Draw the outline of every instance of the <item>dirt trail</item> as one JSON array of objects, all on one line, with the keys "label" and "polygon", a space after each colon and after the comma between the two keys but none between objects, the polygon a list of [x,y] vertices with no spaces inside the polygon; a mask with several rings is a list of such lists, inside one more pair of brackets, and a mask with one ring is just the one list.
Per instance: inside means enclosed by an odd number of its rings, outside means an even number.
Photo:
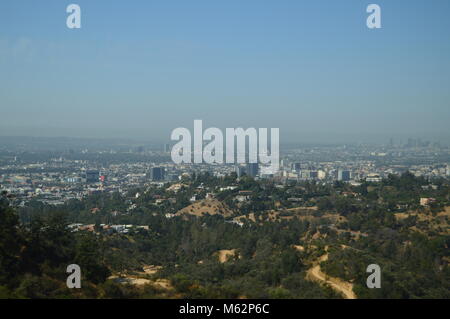
[{"label": "dirt trail", "polygon": [[143,278],[140,278],[136,276],[119,277],[116,275],[114,275],[107,278],[113,280],[118,283],[126,284],[130,284],[136,286],[152,285],[158,288],[162,288],[168,290],[174,289],[172,285],[170,281],[166,279],[161,279],[151,280]]},{"label": "dirt trail", "polygon": [[[330,277],[323,272],[322,271],[320,265],[321,262],[328,260],[328,251],[327,253],[318,258],[314,263],[314,264],[307,272],[307,278],[321,282],[327,284],[337,291],[343,294],[346,299],[358,299],[353,291],[353,284],[344,281],[338,278]],[[328,247],[326,247],[327,252]]]}]

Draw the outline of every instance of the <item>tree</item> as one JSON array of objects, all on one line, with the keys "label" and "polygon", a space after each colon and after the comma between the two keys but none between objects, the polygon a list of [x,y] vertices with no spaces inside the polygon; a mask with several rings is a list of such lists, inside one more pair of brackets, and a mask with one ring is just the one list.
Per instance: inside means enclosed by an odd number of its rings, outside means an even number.
[{"label": "tree", "polygon": [[20,227],[18,218],[13,209],[6,205],[8,204],[0,199],[0,284],[4,285],[11,286],[14,282],[20,269],[20,257],[23,244],[23,238],[20,232]]},{"label": "tree", "polygon": [[100,247],[98,242],[94,235],[89,233],[87,233],[80,236],[77,241],[75,259],[75,263],[81,266],[82,274],[87,280],[92,282],[96,284],[104,282],[110,274],[109,270],[102,262]]}]

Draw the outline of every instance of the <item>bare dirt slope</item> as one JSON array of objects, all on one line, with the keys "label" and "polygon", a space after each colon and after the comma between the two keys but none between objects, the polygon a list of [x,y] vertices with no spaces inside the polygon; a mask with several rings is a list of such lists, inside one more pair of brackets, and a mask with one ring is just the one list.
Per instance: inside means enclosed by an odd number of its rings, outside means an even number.
[{"label": "bare dirt slope", "polygon": [[229,217],[229,216],[233,215],[233,211],[225,204],[215,199],[210,199],[208,200],[201,200],[194,203],[178,211],[175,215],[179,216],[187,214],[196,216],[200,217],[206,214],[215,215],[219,214],[225,217]]},{"label": "bare dirt slope", "polygon": [[224,263],[228,261],[228,260],[236,255],[236,249],[231,249],[233,250],[221,250],[217,252],[217,257],[218,255],[219,261],[220,263]]}]

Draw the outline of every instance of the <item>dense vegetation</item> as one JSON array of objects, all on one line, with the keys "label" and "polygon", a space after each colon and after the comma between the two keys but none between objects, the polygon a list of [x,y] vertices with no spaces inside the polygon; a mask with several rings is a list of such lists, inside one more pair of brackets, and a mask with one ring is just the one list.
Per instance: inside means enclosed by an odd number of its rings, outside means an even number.
[{"label": "dense vegetation", "polygon": [[[8,200],[4,195],[0,207],[0,296],[22,298],[210,298],[341,298],[340,292],[307,277],[308,271],[326,252],[329,258],[320,264],[322,271],[328,275],[353,284],[353,290],[359,298],[450,298],[450,287],[448,215],[439,214],[450,204],[450,187],[446,180],[429,181],[407,173],[401,176],[391,176],[380,183],[363,183],[357,187],[342,183],[325,185],[309,182],[288,184],[281,187],[269,181],[256,181],[245,177],[239,180],[233,175],[223,178],[201,175],[183,180],[184,187],[178,192],[156,187],[132,190],[127,194],[95,194],[81,201],[73,200],[60,207],[46,206],[37,201],[16,211],[8,205]],[[166,213],[175,213],[190,204],[189,199],[195,194],[199,200],[204,198],[211,193],[234,211],[236,216],[244,216],[241,226],[220,215],[198,217],[186,215],[167,218]],[[65,284],[67,264],[80,264],[83,277],[82,289],[68,289]],[[367,289],[367,265],[376,263],[382,267],[382,289]],[[147,225],[148,229],[133,228],[128,234],[106,231],[101,224],[122,224]],[[138,276],[148,280],[149,284],[139,286],[120,283],[109,275],[120,277]],[[73,222],[96,225],[94,231],[72,231],[66,226]],[[437,200],[428,207],[419,206],[419,197],[432,197]],[[217,255],[222,250],[234,251],[227,262],[220,262]],[[162,266],[157,273],[142,274],[143,265]],[[169,279],[171,287],[166,289],[153,285],[159,279]],[[251,192],[247,201],[239,202],[234,199],[243,190]],[[155,198],[172,198],[176,200],[155,203]],[[218,191],[229,186],[237,187]],[[249,216],[254,213],[254,222]],[[274,211],[278,214],[269,218]]]}]

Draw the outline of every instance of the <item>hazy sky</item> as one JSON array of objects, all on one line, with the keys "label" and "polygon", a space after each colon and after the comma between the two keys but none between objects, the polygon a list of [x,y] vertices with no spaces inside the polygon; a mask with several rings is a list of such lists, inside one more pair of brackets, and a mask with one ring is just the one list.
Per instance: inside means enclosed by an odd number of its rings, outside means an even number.
[{"label": "hazy sky", "polygon": [[[410,136],[450,140],[450,0],[392,0],[386,1],[326,0],[178,0],[108,0],[0,0],[0,135],[103,137],[128,137],[154,141],[169,140],[171,132],[176,127],[192,128],[194,119],[203,119],[205,127],[280,127],[281,142],[318,142],[386,140],[391,136],[405,139]],[[366,6],[375,2],[382,7],[382,30],[369,30],[366,25]],[[82,11],[82,29],[72,31],[66,27],[66,7],[71,3],[79,4]]]}]

